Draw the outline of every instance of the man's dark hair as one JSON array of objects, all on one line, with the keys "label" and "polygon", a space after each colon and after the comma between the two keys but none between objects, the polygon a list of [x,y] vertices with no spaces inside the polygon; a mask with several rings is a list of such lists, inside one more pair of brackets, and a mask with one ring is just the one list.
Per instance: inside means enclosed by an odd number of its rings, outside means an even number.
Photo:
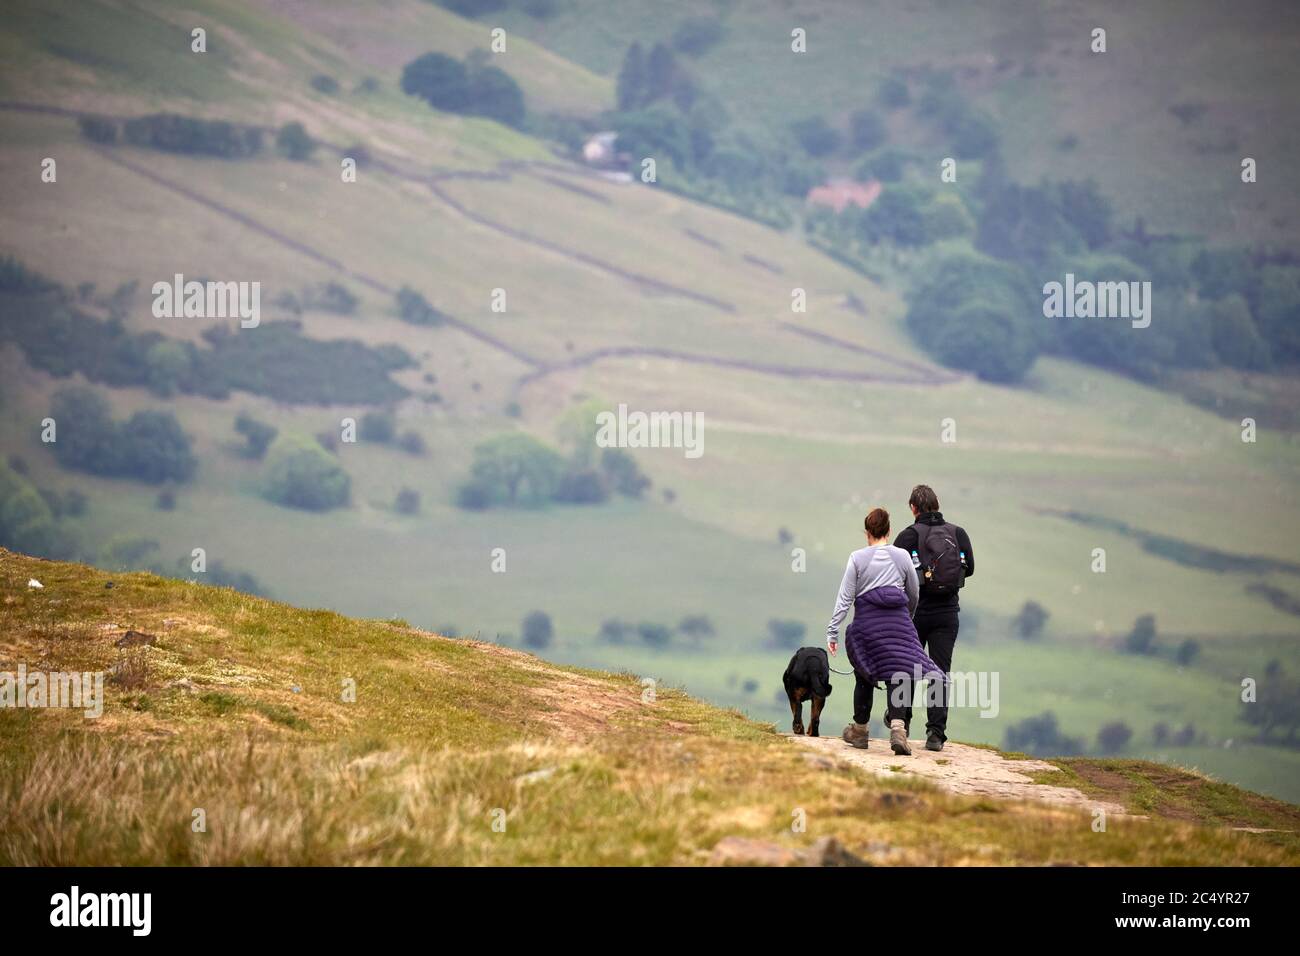
[{"label": "man's dark hair", "polygon": [[888,512],[881,508],[874,508],[866,517],[864,523],[865,531],[875,539],[880,539],[888,536],[890,529],[890,518]]},{"label": "man's dark hair", "polygon": [[937,512],[939,508],[939,502],[936,494],[930,486],[923,484],[918,484],[913,489],[908,503],[917,509],[918,513]]}]

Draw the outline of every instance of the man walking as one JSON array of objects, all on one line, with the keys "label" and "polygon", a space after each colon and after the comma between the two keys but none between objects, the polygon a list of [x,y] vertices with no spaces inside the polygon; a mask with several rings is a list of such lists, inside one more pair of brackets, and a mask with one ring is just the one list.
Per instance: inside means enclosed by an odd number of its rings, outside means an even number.
[{"label": "man walking", "polygon": [[[966,578],[974,574],[973,548],[965,530],[944,520],[936,493],[927,485],[920,484],[912,490],[909,503],[915,522],[897,536],[894,545],[910,555],[919,575],[920,595],[914,621],[922,647],[946,675],[951,672],[952,657],[959,626],[959,592]],[[945,742],[948,713],[948,682],[938,685],[931,681],[927,689],[927,750],[941,751]],[[903,717],[910,729],[911,710],[910,700]]]}]

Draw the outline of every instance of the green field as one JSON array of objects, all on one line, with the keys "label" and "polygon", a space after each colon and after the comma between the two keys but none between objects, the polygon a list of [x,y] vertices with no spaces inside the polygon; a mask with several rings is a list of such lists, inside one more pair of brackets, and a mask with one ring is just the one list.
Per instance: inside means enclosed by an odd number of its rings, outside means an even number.
[{"label": "green field", "polygon": [[[1240,677],[1294,658],[1300,620],[1245,589],[1261,582],[1300,598],[1296,574],[1197,569],[1147,551],[1133,537],[1059,516],[1071,510],[1235,555],[1296,560],[1300,447],[1295,434],[1263,427],[1255,444],[1240,441],[1240,418],[1267,416],[1253,406],[1210,412],[1166,391],[1064,359],[1040,359],[1024,385],[1005,388],[938,370],[904,331],[901,288],[878,284],[812,248],[797,229],[783,232],[653,187],[612,185],[555,156],[549,143],[488,121],[441,114],[399,93],[400,66],[426,49],[464,53],[487,42],[487,28],[425,2],[402,0],[375,18],[329,3],[290,21],[268,3],[205,2],[192,9],[212,27],[209,58],[151,51],[188,43],[188,18],[156,6],[22,4],[7,15],[1,100],[131,117],[158,109],[250,122],[302,121],[314,136],[341,148],[358,141],[385,162],[342,184],[336,151],[323,147],[311,162],[202,159],[86,142],[72,117],[0,110],[0,252],[64,284],[140,282],[127,327],[196,341],[203,322],[152,318],[147,289],[173,273],[261,280],[267,321],[276,294],[338,280],[361,299],[355,317],[307,310],[306,335],[402,345],[419,363],[394,377],[416,393],[394,411],[430,448],[422,458],[376,444],[341,445],[340,460],[352,478],[352,505],[325,515],[280,508],[259,496],[260,465],[237,455],[233,419],[244,410],[287,431],[316,434],[367,408],[295,406],[239,392],[226,401],[111,389],[115,416],[165,405],[194,437],[200,468],[170,513],[155,508],[156,487],[62,471],[38,437],[51,394],[65,383],[30,368],[17,348],[0,348],[0,451],[22,458],[38,486],[85,491],[90,507],[73,526],[101,564],[113,542],[151,538],[168,567],[194,549],[254,576],[278,600],[518,644],[525,613],[548,612],[557,635],[543,655],[573,664],[643,673],[766,720],[784,721],[779,678],[792,649],[765,649],[768,620],[798,619],[819,644],[848,552],[862,545],[862,514],[883,504],[901,528],[911,485],[932,483],[948,515],[969,530],[979,557],[956,667],[1001,673],[1000,717],[955,716],[953,737],[1000,744],[1008,724],[1050,710],[1091,748],[1101,725],[1123,719],[1135,733],[1124,755],[1161,758],[1292,800],[1300,799],[1300,751],[1252,742],[1237,701]],[[556,443],[564,413],[587,401],[702,413],[706,454],[695,460],[669,448],[633,452],[655,486],[639,501],[471,513],[453,505],[479,440],[515,428]],[[1166,132],[1133,124],[1105,134],[1118,152],[1099,156],[1101,133],[1080,128],[1080,150],[1062,157],[1036,126],[1108,96],[1138,67],[1122,30],[1111,29],[1119,67],[1085,84],[1082,55],[1061,58],[1053,82],[1015,100],[1015,82],[976,91],[1000,108],[1027,181],[1097,163],[1122,209],[1160,202],[1154,226],[1207,229],[1223,198],[1205,182],[1212,155],[1166,193],[1151,188]],[[538,111],[592,115],[607,107],[627,36],[658,36],[691,6],[572,3],[544,24],[509,11],[506,64]],[[821,101],[843,113],[887,67],[980,58],[974,47],[1002,42],[960,5],[931,4],[914,20],[882,3],[864,34],[809,28],[827,78]],[[787,123],[803,106],[763,58],[789,34],[783,4],[723,5],[729,37],[698,65],[735,84],[718,88],[750,124]],[[699,649],[608,645],[595,636],[606,618],[674,625],[689,614],[708,614],[718,632]],[[1191,62],[1247,62],[1214,102],[1213,122],[1290,68],[1270,55],[1242,59],[1236,33],[1223,33],[1226,48],[1193,46]],[[1138,615],[1154,613],[1163,649],[1193,637],[1204,649],[1192,666],[1123,654],[1119,646]],[[404,285],[508,350],[453,326],[417,329],[398,320],[390,291]],[[1140,70],[1156,78],[1186,35],[1154,37],[1146,15],[1124,15],[1150,52]],[[1051,613],[1042,643],[1013,639],[1009,621],[1031,598]],[[1055,3],[1036,26],[1052,50],[1087,19]],[[1195,724],[1205,743],[1162,750],[1150,736],[1156,722]],[[1151,83],[1132,95],[1148,104],[1197,94]],[[397,515],[393,497],[404,485],[421,493],[418,515]],[[839,677],[830,717],[847,719],[851,681]],[[339,96],[317,94],[308,80],[323,71],[341,80]],[[1295,192],[1266,199],[1278,219],[1294,216]],[[1290,150],[1296,129],[1277,123],[1268,150]],[[58,158],[58,185],[34,180],[44,156]],[[790,313],[793,288],[808,290],[808,313]],[[1254,223],[1241,231],[1273,239],[1283,227]],[[791,571],[792,547],[806,549],[806,572]],[[490,311],[495,288],[508,291],[508,311]],[[1106,549],[1107,573],[1092,573],[1093,549]],[[506,549],[507,572],[492,572],[492,549]],[[429,178],[452,171],[492,173],[494,178]],[[807,377],[822,368],[857,380]],[[1202,28],[1227,31],[1225,11]],[[940,439],[950,417],[958,440]]]}]

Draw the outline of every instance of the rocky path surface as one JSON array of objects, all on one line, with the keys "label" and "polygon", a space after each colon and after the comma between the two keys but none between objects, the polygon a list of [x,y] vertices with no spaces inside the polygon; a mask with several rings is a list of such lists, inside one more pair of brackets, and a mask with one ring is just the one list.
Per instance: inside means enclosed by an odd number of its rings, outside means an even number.
[{"label": "rocky path surface", "polygon": [[896,756],[889,747],[886,739],[873,737],[867,750],[852,748],[837,736],[810,737],[789,735],[792,742],[819,757],[858,767],[881,776],[890,777],[902,773],[922,778],[954,793],[985,796],[1006,800],[1029,800],[1076,807],[1089,811],[1103,809],[1108,816],[1128,814],[1121,804],[1091,797],[1072,787],[1035,783],[1030,774],[1060,772],[1053,764],[1033,759],[1009,759],[992,750],[948,742],[940,753],[925,750],[923,740],[910,740],[913,756]]}]

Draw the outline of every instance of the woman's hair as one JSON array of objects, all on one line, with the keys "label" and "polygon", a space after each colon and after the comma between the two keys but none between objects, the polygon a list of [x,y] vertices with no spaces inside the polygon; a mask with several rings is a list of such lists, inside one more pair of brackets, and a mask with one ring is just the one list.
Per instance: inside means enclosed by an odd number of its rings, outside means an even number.
[{"label": "woman's hair", "polygon": [[919,513],[935,512],[939,510],[939,502],[937,496],[930,486],[919,483],[912,491],[909,500],[909,505],[916,507]]},{"label": "woman's hair", "polygon": [[890,518],[888,512],[881,508],[875,508],[866,515],[864,526],[866,531],[873,539],[880,539],[888,536],[890,529]]}]

